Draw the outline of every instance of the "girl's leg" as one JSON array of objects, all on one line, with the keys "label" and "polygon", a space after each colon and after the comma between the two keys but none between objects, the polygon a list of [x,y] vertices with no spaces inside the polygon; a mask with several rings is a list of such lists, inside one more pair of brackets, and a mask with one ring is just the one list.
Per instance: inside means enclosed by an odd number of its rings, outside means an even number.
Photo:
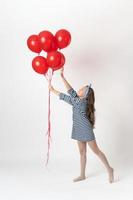
[{"label": "girl's leg", "polygon": [[107,170],[109,177],[109,182],[112,183],[114,179],[113,173],[113,169],[110,165],[105,155],[99,148],[96,142],[96,140],[91,140],[93,141],[89,141],[88,144],[91,149],[101,160],[105,166]]},{"label": "girl's leg", "polygon": [[75,182],[77,181],[84,180],[86,178],[85,175],[86,161],[86,145],[87,147],[86,142],[77,141],[80,155],[80,176],[72,180]]}]

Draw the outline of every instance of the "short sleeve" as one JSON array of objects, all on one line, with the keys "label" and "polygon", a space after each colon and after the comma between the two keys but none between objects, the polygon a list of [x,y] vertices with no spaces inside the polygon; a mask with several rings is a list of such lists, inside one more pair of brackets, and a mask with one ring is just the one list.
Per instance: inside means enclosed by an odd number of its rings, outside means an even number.
[{"label": "short sleeve", "polygon": [[73,101],[71,96],[67,95],[64,93],[60,92],[59,97],[60,100],[63,100],[71,105],[73,105]]},{"label": "short sleeve", "polygon": [[69,93],[71,97],[77,97],[77,95],[76,91],[72,88],[71,88],[66,92]]}]

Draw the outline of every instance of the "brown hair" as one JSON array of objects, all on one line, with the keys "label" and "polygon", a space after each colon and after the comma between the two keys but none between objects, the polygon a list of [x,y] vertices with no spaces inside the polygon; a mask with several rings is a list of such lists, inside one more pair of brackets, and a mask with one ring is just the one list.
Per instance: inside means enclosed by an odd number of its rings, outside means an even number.
[{"label": "brown hair", "polygon": [[95,105],[94,107],[95,100],[95,96],[94,91],[90,86],[89,91],[87,98],[87,104],[88,102],[87,111],[87,116],[92,125],[93,128],[96,128],[94,127],[95,121]]}]

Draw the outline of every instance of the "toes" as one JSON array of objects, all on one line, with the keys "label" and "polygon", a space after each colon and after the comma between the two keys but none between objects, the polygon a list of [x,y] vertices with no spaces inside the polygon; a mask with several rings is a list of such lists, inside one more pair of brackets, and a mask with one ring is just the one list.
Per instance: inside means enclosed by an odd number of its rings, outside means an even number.
[{"label": "toes", "polygon": [[109,176],[109,181],[111,184],[114,180],[114,170],[115,169],[111,168]]},{"label": "toes", "polygon": [[74,179],[73,178],[73,182],[81,181],[85,179],[85,177],[82,177],[80,176],[78,177]]}]

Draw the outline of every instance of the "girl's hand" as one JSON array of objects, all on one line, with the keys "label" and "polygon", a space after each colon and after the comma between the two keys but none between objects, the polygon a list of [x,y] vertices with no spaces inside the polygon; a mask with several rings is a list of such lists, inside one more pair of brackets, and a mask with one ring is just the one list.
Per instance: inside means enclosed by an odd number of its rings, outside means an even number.
[{"label": "girl's hand", "polygon": [[50,91],[54,91],[54,89],[52,85],[49,85],[49,89]]},{"label": "girl's hand", "polygon": [[49,85],[49,90],[56,94],[57,95],[61,94],[60,93],[60,92],[54,89],[52,85]]},{"label": "girl's hand", "polygon": [[64,68],[62,67],[60,71],[61,77],[64,77]]}]

